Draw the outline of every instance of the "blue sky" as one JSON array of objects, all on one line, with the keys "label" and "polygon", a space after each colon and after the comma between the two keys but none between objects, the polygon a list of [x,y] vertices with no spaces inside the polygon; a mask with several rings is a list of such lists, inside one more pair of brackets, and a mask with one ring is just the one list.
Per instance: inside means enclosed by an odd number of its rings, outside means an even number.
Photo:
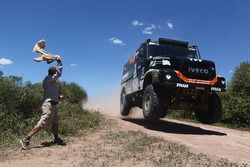
[{"label": "blue sky", "polygon": [[105,1],[99,0],[22,0],[0,0],[0,69],[7,75],[13,75],[22,76],[25,81],[40,82],[47,73],[48,66],[45,62],[39,63],[35,63],[32,59],[38,55],[32,53],[32,49],[36,41],[42,38],[48,42],[46,49],[53,53],[61,55],[64,65],[64,71],[61,80],[78,83],[87,90],[89,96],[97,96],[100,94],[107,94],[118,89],[121,77],[121,72],[123,65],[135,51],[141,42],[148,38],[156,39],[160,37],[174,38],[188,41],[192,44],[198,44],[202,58],[215,61],[217,68],[217,73],[224,76],[229,81],[235,68],[241,62],[250,60],[250,1],[244,0],[239,1],[217,0],[206,0],[202,1],[198,0],[150,0],[109,0]]}]

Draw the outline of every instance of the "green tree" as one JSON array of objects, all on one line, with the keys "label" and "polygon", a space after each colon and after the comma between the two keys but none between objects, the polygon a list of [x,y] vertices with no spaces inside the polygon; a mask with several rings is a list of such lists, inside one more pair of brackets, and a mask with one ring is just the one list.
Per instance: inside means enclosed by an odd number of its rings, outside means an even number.
[{"label": "green tree", "polygon": [[222,97],[223,107],[223,111],[225,119],[223,120],[229,123],[230,123],[239,127],[250,127],[250,63],[248,62],[243,62],[237,67],[233,76],[231,82],[228,86],[228,88],[227,93],[224,94],[220,97]]},{"label": "green tree", "polygon": [[0,69],[0,81],[3,77],[3,73]]},{"label": "green tree", "polygon": [[237,67],[231,81],[231,84],[229,86],[229,91],[232,95],[237,96],[239,96],[243,98],[245,97],[248,98],[250,97],[250,63],[248,62],[242,62],[239,67]]},{"label": "green tree", "polygon": [[20,86],[23,84],[23,80],[22,77],[11,75],[7,78],[9,78],[13,81],[15,85]]},{"label": "green tree", "polygon": [[64,82],[60,82],[60,90],[62,95],[64,95],[65,99],[66,100],[70,103],[79,103],[79,105],[82,101],[86,101],[87,99],[87,94],[85,90],[77,84],[73,82],[71,83]]}]

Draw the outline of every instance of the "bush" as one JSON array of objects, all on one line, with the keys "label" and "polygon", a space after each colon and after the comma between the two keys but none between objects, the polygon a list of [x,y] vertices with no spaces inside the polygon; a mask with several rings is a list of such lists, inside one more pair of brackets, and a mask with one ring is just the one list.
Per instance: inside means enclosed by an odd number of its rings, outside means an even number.
[{"label": "bush", "polygon": [[76,103],[81,104],[83,100],[86,101],[87,99],[87,94],[85,90],[81,87],[75,83],[60,82],[59,85],[62,96],[63,94],[65,99],[66,100],[71,103]]},{"label": "bush", "polygon": [[237,67],[235,71],[230,84],[229,85],[228,91],[231,95],[240,97],[245,98],[250,98],[250,63],[248,62],[244,62],[240,64],[239,67]]},{"label": "bush", "polygon": [[[0,74],[0,132],[0,146],[8,145],[15,142],[22,137],[27,134],[30,129],[35,126],[40,117],[41,113],[41,105],[43,101],[43,91],[42,84],[40,83],[33,84],[30,82],[23,83],[22,78],[14,76],[6,77]],[[101,121],[101,117],[99,113],[95,112],[90,112],[86,111],[81,108],[81,101],[87,99],[87,93],[80,86],[75,83],[60,82],[61,92],[65,95],[65,99],[58,105],[58,112],[60,119],[60,133],[65,136],[70,135],[75,135],[80,131],[86,129],[93,128],[99,125]],[[39,135],[43,135],[47,136],[47,133],[39,133]]]},{"label": "bush", "polygon": [[3,77],[3,73],[0,69],[0,81]]},{"label": "bush", "polygon": [[101,121],[101,115],[97,112],[89,112],[85,110],[82,109],[80,105],[76,104],[73,104],[65,101],[58,105],[58,113],[60,118],[60,134],[67,135],[76,135],[81,130],[85,130],[87,129],[96,127],[100,125]]},{"label": "bush", "polygon": [[230,124],[237,127],[243,127],[250,128],[250,63],[248,62],[242,62],[239,67],[237,67],[233,76],[231,82],[228,86],[227,92],[222,94],[221,95],[224,118],[223,122],[226,123]]}]

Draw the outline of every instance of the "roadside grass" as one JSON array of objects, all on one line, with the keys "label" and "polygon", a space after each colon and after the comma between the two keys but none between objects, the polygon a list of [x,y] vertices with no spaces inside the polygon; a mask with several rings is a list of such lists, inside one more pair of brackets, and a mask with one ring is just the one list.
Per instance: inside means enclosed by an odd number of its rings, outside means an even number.
[{"label": "roadside grass", "polygon": [[[101,114],[97,111],[90,111],[84,110],[77,104],[62,103],[58,107],[58,114],[60,119],[59,122],[59,133],[62,137],[66,139],[71,136],[78,136],[90,132],[95,131],[99,127],[104,124],[105,124],[105,120]],[[0,160],[5,159],[12,155],[11,149],[13,150],[21,147],[20,146],[19,140],[22,139],[37,122],[40,118],[40,114],[33,118],[23,119],[19,119],[14,117],[11,119],[15,119],[16,125],[14,125],[15,131],[12,129],[7,129],[0,133]],[[38,132],[31,140],[31,144],[34,145],[38,144],[45,140],[52,140],[53,136],[47,128]]]},{"label": "roadside grass", "polygon": [[[81,149],[83,159],[80,165],[81,167],[90,166],[100,166],[104,167],[109,166],[117,166],[119,163],[119,166],[156,166],[160,167],[173,166],[211,166],[215,167],[219,166],[224,167],[237,167],[241,165],[231,162],[226,159],[213,160],[208,156],[204,154],[195,154],[190,152],[186,146],[179,144],[167,141],[161,138],[153,137],[147,135],[142,132],[138,131],[122,131],[118,130],[111,130],[104,132],[100,135],[101,140],[98,141],[98,143],[93,143],[89,140],[89,145],[82,150]],[[246,164],[242,164],[243,167],[247,166]]]}]

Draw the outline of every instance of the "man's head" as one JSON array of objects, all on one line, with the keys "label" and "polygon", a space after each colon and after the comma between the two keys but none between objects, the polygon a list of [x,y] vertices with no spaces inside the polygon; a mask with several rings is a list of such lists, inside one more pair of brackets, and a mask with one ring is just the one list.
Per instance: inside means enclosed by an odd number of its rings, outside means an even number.
[{"label": "man's head", "polygon": [[56,67],[50,67],[48,70],[48,75],[52,75],[56,74]]}]

